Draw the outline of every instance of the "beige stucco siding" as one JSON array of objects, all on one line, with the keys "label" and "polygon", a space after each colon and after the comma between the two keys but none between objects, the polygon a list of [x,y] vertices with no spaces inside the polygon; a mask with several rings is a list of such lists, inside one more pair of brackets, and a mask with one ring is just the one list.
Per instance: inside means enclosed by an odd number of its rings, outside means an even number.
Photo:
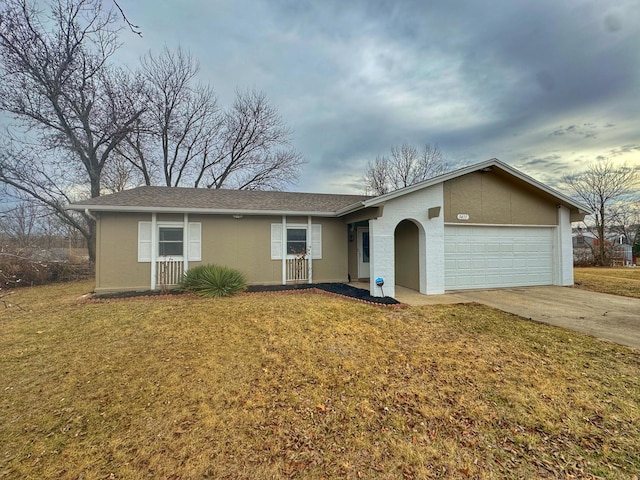
[{"label": "beige stucco siding", "polygon": [[[557,225],[557,209],[556,202],[550,197],[526,183],[512,177],[508,177],[495,171],[482,173],[476,172],[446,181],[443,186],[444,200],[444,221],[450,223],[496,224],[507,225]],[[469,216],[468,220],[461,220],[457,218],[458,214],[465,214]]]},{"label": "beige stucco siding", "polygon": [[[237,220],[229,215],[189,215],[189,222],[198,222],[202,224],[201,241],[202,261],[189,261],[189,268],[202,264],[218,264],[241,270],[250,284],[282,284],[282,260],[271,260],[271,223],[282,223],[282,217],[245,216]],[[150,262],[138,262],[138,221],[151,221],[151,214],[102,213],[99,222],[96,277],[96,291],[101,292],[124,290],[145,290],[150,288]],[[313,282],[346,281],[348,258],[347,227],[341,219],[314,218],[312,224],[322,224],[322,258],[313,260]],[[183,222],[184,218],[181,214],[175,215],[157,214],[157,222]],[[287,224],[307,225],[308,217],[287,217]]]},{"label": "beige stucco siding", "polygon": [[190,222],[200,222],[202,226],[202,262],[190,262],[191,267],[200,264],[216,264],[234,268],[242,272],[251,283],[275,283],[281,276],[281,272],[270,258],[270,224],[278,221],[277,217],[244,217],[240,219],[235,219],[230,216],[208,216],[190,215]]},{"label": "beige stucco siding", "polygon": [[314,219],[314,223],[322,223],[322,259],[313,260],[313,282],[342,282],[347,281],[348,267],[348,228],[342,219]]},{"label": "beige stucco siding", "polygon": [[394,233],[395,249],[395,278],[396,284],[416,290],[420,290],[419,265],[419,233],[417,225],[408,219],[399,223]]},{"label": "beige stucco siding", "polygon": [[150,263],[138,263],[138,221],[150,221],[150,215],[146,214],[113,213],[103,212],[99,215],[97,242],[96,277],[96,291],[131,290],[148,290],[150,286]]},{"label": "beige stucco siding", "polygon": [[353,281],[358,279],[358,263],[357,240],[357,232],[355,224],[351,224],[347,228],[352,228],[354,229],[348,232],[348,273]]}]

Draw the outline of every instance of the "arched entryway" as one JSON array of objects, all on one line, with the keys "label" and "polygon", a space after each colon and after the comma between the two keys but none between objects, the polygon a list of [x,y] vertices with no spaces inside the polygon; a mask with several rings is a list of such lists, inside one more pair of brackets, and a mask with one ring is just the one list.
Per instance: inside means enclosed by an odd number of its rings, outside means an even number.
[{"label": "arched entryway", "polygon": [[397,225],[394,233],[395,255],[395,284],[415,290],[420,290],[420,266],[419,243],[419,228],[412,220],[403,220]]}]

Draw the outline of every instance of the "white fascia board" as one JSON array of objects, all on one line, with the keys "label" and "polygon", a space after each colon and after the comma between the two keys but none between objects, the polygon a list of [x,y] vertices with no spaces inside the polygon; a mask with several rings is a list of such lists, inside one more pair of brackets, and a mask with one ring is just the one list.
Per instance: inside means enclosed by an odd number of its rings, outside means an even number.
[{"label": "white fascia board", "polygon": [[264,216],[275,215],[302,216],[327,217],[337,217],[336,212],[298,211],[264,210],[236,209],[187,208],[169,207],[128,206],[88,205],[74,204],[66,207],[66,209],[71,210],[83,211],[88,210],[94,212],[118,212],[141,213],[179,213],[208,214],[235,215],[260,215]]},{"label": "white fascia board", "polygon": [[343,208],[335,212],[336,217],[337,216],[343,216],[354,212],[364,208],[365,206],[365,201],[360,201],[358,202]]}]

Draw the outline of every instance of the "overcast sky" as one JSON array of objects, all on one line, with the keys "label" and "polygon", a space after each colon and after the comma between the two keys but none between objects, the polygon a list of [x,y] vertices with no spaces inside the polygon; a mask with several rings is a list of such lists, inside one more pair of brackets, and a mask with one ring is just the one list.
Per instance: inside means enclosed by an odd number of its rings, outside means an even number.
[{"label": "overcast sky", "polygon": [[124,31],[118,59],[134,66],[139,56],[149,50],[159,54],[163,45],[184,47],[201,61],[201,78],[215,86],[221,106],[230,105],[236,88],[263,90],[293,131],[293,144],[308,161],[293,191],[362,193],[362,172],[366,162],[404,142],[438,144],[446,159],[460,166],[495,157],[552,186],[565,173],[576,172],[599,157],[611,157],[640,167],[640,5],[637,0],[405,0],[385,1],[363,0],[180,0],[119,0],[128,17],[142,29],[143,39]]}]

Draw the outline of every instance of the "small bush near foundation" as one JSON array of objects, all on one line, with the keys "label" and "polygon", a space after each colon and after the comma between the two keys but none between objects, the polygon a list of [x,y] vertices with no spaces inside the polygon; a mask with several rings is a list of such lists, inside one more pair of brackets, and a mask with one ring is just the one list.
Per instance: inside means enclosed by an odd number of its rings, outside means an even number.
[{"label": "small bush near foundation", "polygon": [[222,266],[214,265],[202,265],[189,270],[185,275],[183,280],[180,286],[183,291],[196,293],[202,296],[211,297],[220,297],[232,295],[242,291],[246,288],[246,280],[243,274],[237,270]]}]

